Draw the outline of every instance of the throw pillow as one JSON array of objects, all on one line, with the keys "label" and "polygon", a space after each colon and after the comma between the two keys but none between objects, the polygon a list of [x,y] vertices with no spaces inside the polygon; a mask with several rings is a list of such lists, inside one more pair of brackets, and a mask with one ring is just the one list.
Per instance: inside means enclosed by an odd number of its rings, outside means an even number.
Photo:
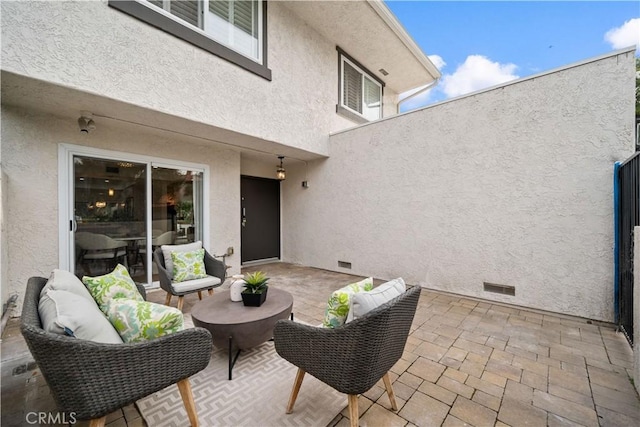
[{"label": "throw pillow", "polygon": [[47,282],[41,291],[40,296],[42,298],[48,290],[62,290],[70,292],[87,299],[92,302],[95,302],[93,298],[81,280],[72,273],[66,270],[54,269],[51,274]]},{"label": "throw pillow", "polygon": [[402,278],[398,278],[380,285],[376,288],[368,292],[363,292],[354,294],[351,299],[351,305],[348,316],[346,321],[347,323],[362,316],[371,310],[399,296],[406,291],[406,286],[404,281]]},{"label": "throw pillow", "polygon": [[116,299],[110,301],[107,306],[107,315],[109,320],[124,342],[138,342],[152,339],[179,331],[183,329],[184,321],[183,313],[176,308],[145,301],[141,301],[122,299]]},{"label": "throw pillow", "polygon": [[174,267],[173,282],[181,282],[208,277],[207,276],[204,261],[204,249],[199,249],[195,251],[185,252],[171,252],[172,259]]},{"label": "throw pillow", "polygon": [[62,335],[67,335],[82,339],[103,343],[122,343],[123,341],[105,316],[100,310],[94,300],[86,298],[69,291],[48,289],[41,297],[39,301],[38,309],[43,329],[49,332]]},{"label": "throw pillow", "polygon": [[329,328],[334,328],[342,325],[345,323],[350,307],[351,296],[356,293],[373,289],[373,281],[372,276],[361,281],[346,286],[333,292],[328,301],[327,307],[325,311],[325,316],[323,322],[323,326]]},{"label": "throw pillow", "polygon": [[111,299],[131,299],[139,301],[145,301],[138,291],[134,281],[131,278],[126,268],[119,263],[111,273],[102,276],[94,277],[85,276],[81,279],[87,287],[90,293],[102,311],[106,314],[107,304]]},{"label": "throw pillow", "polygon": [[202,247],[202,241],[197,241],[192,243],[179,245],[161,245],[161,248],[163,255],[165,263],[165,268],[172,278],[174,269],[173,262],[171,255],[172,252],[188,252],[203,248]]}]

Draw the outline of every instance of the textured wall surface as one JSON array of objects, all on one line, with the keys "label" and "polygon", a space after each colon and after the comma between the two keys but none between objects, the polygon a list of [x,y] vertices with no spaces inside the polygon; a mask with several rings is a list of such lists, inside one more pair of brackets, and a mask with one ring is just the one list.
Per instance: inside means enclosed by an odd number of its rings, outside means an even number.
[{"label": "textured wall surface", "polygon": [[[340,271],[338,261],[352,262],[351,272],[386,279],[402,276],[410,283],[456,293],[608,321],[613,321],[613,216],[612,183],[613,164],[632,154],[634,90],[634,51],[618,53],[399,116],[336,134],[330,138],[330,158],[311,162],[307,173],[310,189],[301,189],[302,168],[290,170],[283,188],[284,260]],[[483,282],[515,286],[515,297],[483,292]]]},{"label": "textured wall surface", "polygon": [[[334,44],[330,43],[278,2],[270,2],[268,6],[268,65],[274,77],[270,82],[164,32],[109,7],[106,2],[1,2],[2,52],[2,69],[8,71],[126,102],[135,105],[292,146],[326,155],[329,132],[353,126],[353,122],[336,115],[335,108],[338,99],[337,52]],[[384,100],[394,101],[396,95],[388,91]],[[395,106],[386,106],[385,111],[395,111]]]},{"label": "textured wall surface", "polygon": [[[210,165],[210,204],[208,212],[210,219],[209,249],[214,253],[223,253],[228,246],[240,247],[238,204],[239,194],[240,156],[238,152],[209,145],[201,145],[194,141],[186,139],[176,139],[174,135],[142,132],[138,127],[129,125],[116,127],[103,123],[89,135],[80,134],[75,121],[61,119],[48,115],[37,115],[12,108],[2,107],[2,160],[6,192],[9,203],[5,206],[6,222],[6,245],[3,249],[10,267],[6,273],[6,283],[9,294],[18,293],[20,305],[27,278],[36,275],[48,277],[53,268],[58,268],[58,143],[79,145],[168,159]],[[239,250],[226,261],[235,268],[231,272],[239,272]],[[19,314],[19,308],[13,314]]]}]

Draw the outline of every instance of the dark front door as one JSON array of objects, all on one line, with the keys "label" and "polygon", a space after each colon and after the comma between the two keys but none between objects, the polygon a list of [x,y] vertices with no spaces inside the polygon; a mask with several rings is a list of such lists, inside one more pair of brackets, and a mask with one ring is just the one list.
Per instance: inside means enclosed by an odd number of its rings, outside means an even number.
[{"label": "dark front door", "polygon": [[241,263],[266,259],[280,258],[280,184],[279,180],[241,176]]}]

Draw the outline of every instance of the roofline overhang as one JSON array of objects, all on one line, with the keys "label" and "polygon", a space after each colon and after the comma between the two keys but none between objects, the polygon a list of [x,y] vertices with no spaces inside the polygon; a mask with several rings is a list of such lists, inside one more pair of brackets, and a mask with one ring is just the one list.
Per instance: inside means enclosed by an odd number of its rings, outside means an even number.
[{"label": "roofline overhang", "polygon": [[403,25],[399,22],[397,18],[386,5],[383,0],[366,0],[367,2],[372,8],[381,18],[385,23],[396,35],[399,39],[422,65],[433,78],[435,81],[441,77],[441,73],[415,42],[405,29]]}]

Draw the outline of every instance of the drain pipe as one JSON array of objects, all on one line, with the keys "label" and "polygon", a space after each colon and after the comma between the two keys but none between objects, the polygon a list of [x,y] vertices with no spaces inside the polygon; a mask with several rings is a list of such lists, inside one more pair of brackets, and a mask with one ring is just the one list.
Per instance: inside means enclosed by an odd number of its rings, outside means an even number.
[{"label": "drain pipe", "polygon": [[401,105],[402,104],[410,99],[411,99],[418,95],[423,93],[428,90],[432,88],[439,82],[440,78],[440,76],[423,88],[412,94],[399,101],[397,105],[397,114],[399,114]]},{"label": "drain pipe", "polygon": [[9,318],[10,313],[15,306],[16,305],[15,303],[17,299],[18,295],[14,293],[8,300],[5,307],[4,311],[2,315],[0,326],[0,336],[1,338],[4,331],[4,330]]}]

